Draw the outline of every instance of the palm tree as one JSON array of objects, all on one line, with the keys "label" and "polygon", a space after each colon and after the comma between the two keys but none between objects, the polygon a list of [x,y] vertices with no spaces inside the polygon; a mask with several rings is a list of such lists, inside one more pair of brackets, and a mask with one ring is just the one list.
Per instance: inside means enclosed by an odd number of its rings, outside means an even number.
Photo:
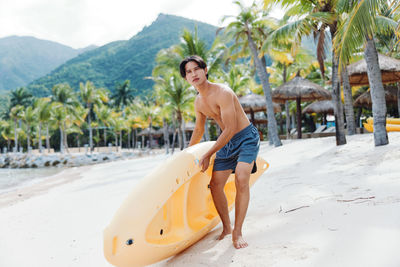
[{"label": "palm tree", "polygon": [[[79,117],[78,110],[77,108],[81,105],[80,104],[75,95],[71,87],[67,84],[58,84],[53,87],[52,92],[52,100],[53,104],[52,108],[54,108],[53,115],[54,119],[60,130],[60,150],[63,154],[64,148],[68,149],[67,138],[67,133],[66,131],[67,127],[67,123],[71,123],[74,119],[74,117]],[[62,127],[58,124],[63,123]]]},{"label": "palm tree", "polygon": [[250,69],[247,65],[243,64],[237,64],[231,63],[227,72],[223,71],[221,71],[221,73],[216,81],[219,82],[223,83],[227,83],[230,88],[234,91],[236,95],[241,96],[245,95],[251,92],[249,87],[250,81],[251,79],[252,81],[252,77]]},{"label": "palm tree", "polygon": [[[279,42],[281,40],[271,40],[271,38],[267,39],[262,48],[263,51],[268,51],[270,56],[274,62],[271,68],[273,71],[271,74],[270,78],[271,83],[278,86],[287,82],[289,78],[294,76],[299,72],[306,72],[307,74],[316,73],[312,62],[314,58],[308,50],[302,48],[292,49],[294,40],[293,36],[289,36],[285,41]],[[290,106],[289,101],[285,100],[286,126],[286,132],[287,140],[290,136]],[[286,15],[278,24],[283,25],[288,22],[288,18]],[[317,83],[319,81],[314,81],[316,79],[310,79],[310,77],[305,77]]]},{"label": "palm tree", "polygon": [[95,112],[98,119],[102,124],[104,141],[104,146],[107,146],[107,129],[110,125],[110,119],[111,117],[112,109],[110,108],[106,105],[98,105],[94,106],[94,112]]},{"label": "palm tree", "polygon": [[194,33],[191,32],[185,28],[181,36],[181,41],[179,44],[171,46],[170,48],[160,50],[156,57],[157,64],[153,70],[153,77],[161,76],[165,73],[165,69],[172,69],[179,72],[179,65],[183,58],[193,55],[197,55],[203,58],[207,64],[208,73],[210,77],[216,74],[220,71],[221,64],[226,50],[224,44],[221,42],[219,37],[216,37],[210,49],[207,49],[207,45],[205,41],[199,38],[197,33],[197,29],[196,27]]},{"label": "palm tree", "polygon": [[89,142],[90,152],[92,152],[93,148],[93,138],[91,116],[92,110],[94,105],[98,105],[102,103],[102,99],[108,99],[104,90],[96,89],[93,83],[89,81],[88,80],[85,84],[81,83],[80,84],[80,95],[81,99],[85,105],[88,110],[88,114],[87,118],[88,120],[89,134]]},{"label": "palm tree", "polygon": [[0,129],[1,135],[7,142],[7,150],[10,151],[10,144],[13,137],[13,131],[12,122],[10,121],[6,121],[2,120],[1,122],[0,120]]},{"label": "palm tree", "polygon": [[72,117],[71,114],[67,116],[67,123],[66,134],[74,133],[77,134],[77,135],[76,140],[77,138],[78,147],[80,147],[79,138],[79,136],[83,134],[82,130],[83,125],[85,122],[86,118],[89,114],[89,110],[79,105],[79,106],[76,107],[75,113]]},{"label": "palm tree", "polygon": [[46,146],[48,150],[50,149],[49,134],[49,123],[51,115],[51,106],[50,99],[48,98],[40,98],[36,100],[34,105],[36,114],[37,114],[37,119],[39,123],[38,128],[39,126],[39,133],[38,131],[39,139],[38,138],[39,145],[38,143],[40,153],[42,153],[42,128],[44,123],[46,126]]},{"label": "palm tree", "polygon": [[25,122],[27,130],[26,132],[27,136],[27,151],[29,151],[30,146],[31,128],[32,124],[36,122],[37,118],[37,114],[35,109],[30,106],[28,106],[24,111],[22,116],[22,120]]},{"label": "palm tree", "polygon": [[112,94],[111,98],[113,101],[114,105],[118,110],[122,111],[128,105],[133,101],[135,94],[135,89],[134,89],[130,87],[130,82],[129,80],[125,80],[122,84],[118,84],[116,88],[116,91]]},{"label": "palm tree", "polygon": [[165,103],[165,107],[174,116],[178,124],[178,134],[179,146],[181,150],[185,147],[182,127],[183,115],[184,112],[193,112],[193,101],[195,96],[195,92],[176,72],[172,72],[169,76],[165,77],[158,77],[156,80],[160,89],[158,98],[162,98]]},{"label": "palm tree", "polygon": [[[160,115],[162,119],[163,134],[165,150],[166,154],[169,154],[169,149],[170,145],[169,138],[169,123],[171,119],[171,111],[167,105],[167,100],[165,96],[164,98],[164,88],[167,87],[167,81],[161,76],[157,78],[153,78],[153,80],[157,83],[153,86],[154,90],[154,94],[157,102],[157,104],[160,108]],[[205,124],[206,131],[208,130],[206,125]]]},{"label": "palm tree", "polygon": [[32,94],[28,92],[25,88],[21,87],[17,89],[10,92],[10,106],[11,108],[17,105],[20,105],[25,107],[29,106],[32,102]]},{"label": "palm tree", "polygon": [[149,142],[149,146],[150,150],[152,148],[153,138],[152,133],[152,129],[155,124],[159,124],[160,107],[156,106],[154,101],[153,101],[149,99],[143,99],[145,100],[138,101],[133,104],[134,107],[133,107],[136,112],[139,116],[139,121],[142,127],[150,129],[149,130],[149,134],[148,138]]},{"label": "palm tree", "polygon": [[56,125],[59,130],[60,136],[60,152],[64,154],[64,135],[65,125],[64,123],[66,119],[67,115],[64,108],[62,104],[58,102],[53,102],[51,108],[51,122],[52,122]]},{"label": "palm tree", "polygon": [[379,32],[396,31],[399,27],[399,22],[389,17],[385,17],[382,11],[392,8],[395,13],[399,9],[400,3],[395,0],[388,1],[386,0],[368,0],[350,1],[339,0],[338,5],[339,9],[347,13],[342,24],[341,24],[337,35],[334,40],[334,46],[342,62],[349,62],[352,54],[359,51],[361,46],[365,45],[364,56],[367,63],[367,70],[371,93],[372,103],[372,109],[374,120],[374,140],[375,146],[379,146],[388,144],[388,138],[386,130],[386,116],[387,112],[385,98],[384,88],[382,82],[381,72],[379,68],[378,56],[375,41],[375,35]]},{"label": "palm tree", "polygon": [[238,43],[244,46],[248,45],[252,53],[258,77],[260,78],[266,99],[267,107],[268,127],[268,131],[273,144],[276,146],[281,146],[282,144],[279,138],[277,125],[273,108],[270,84],[269,83],[269,79],[265,66],[260,58],[260,50],[256,44],[256,39],[260,34],[265,32],[266,21],[261,17],[261,13],[256,10],[255,4],[247,8],[242,5],[240,1],[233,2],[238,5],[240,9],[240,13],[235,17],[235,21],[231,22],[225,29],[225,33]]},{"label": "palm tree", "polygon": [[22,119],[24,108],[24,107],[20,105],[15,105],[17,106],[12,107],[9,115],[12,120],[13,118],[14,124],[14,146],[15,152],[18,152],[18,130],[17,126],[19,122],[20,119]]},{"label": "palm tree", "polygon": [[[296,0],[281,0],[280,2],[284,4],[284,6],[291,6],[287,13],[288,16],[300,17],[300,19],[289,23],[279,28],[272,33],[271,38],[274,40],[281,41],[286,39],[290,36],[294,36],[295,40],[293,49],[296,49],[301,43],[302,36],[308,36],[312,34],[318,38],[317,51],[317,56],[322,75],[324,76],[325,43],[327,36],[327,30],[329,30],[332,40],[336,34],[340,16],[336,9],[337,0],[299,2]],[[332,84],[332,96],[336,106],[335,118],[336,136],[336,144],[341,145],[346,144],[346,140],[344,130],[344,123],[343,108],[340,97],[339,64],[337,55],[333,49],[332,54],[332,76],[331,80]]]}]

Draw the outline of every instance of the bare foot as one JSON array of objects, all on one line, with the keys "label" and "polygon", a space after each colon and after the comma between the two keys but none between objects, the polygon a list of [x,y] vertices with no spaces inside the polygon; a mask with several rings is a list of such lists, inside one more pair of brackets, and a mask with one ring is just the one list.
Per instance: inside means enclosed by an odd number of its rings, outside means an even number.
[{"label": "bare foot", "polygon": [[217,240],[221,240],[224,239],[225,236],[228,235],[232,233],[232,230],[230,229],[224,229],[220,235],[217,239]]},{"label": "bare foot", "polygon": [[248,246],[248,244],[243,238],[241,234],[235,234],[233,231],[232,236],[233,246],[237,249],[244,248]]}]

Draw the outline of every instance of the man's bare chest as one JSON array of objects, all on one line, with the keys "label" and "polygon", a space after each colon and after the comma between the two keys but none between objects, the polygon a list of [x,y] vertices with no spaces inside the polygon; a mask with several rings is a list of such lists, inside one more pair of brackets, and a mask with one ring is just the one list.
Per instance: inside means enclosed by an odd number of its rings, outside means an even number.
[{"label": "man's bare chest", "polygon": [[202,101],[199,106],[199,110],[205,115],[208,117],[217,118],[218,118],[222,115],[221,114],[220,108],[216,102],[211,101],[208,103],[207,103],[204,101]]}]

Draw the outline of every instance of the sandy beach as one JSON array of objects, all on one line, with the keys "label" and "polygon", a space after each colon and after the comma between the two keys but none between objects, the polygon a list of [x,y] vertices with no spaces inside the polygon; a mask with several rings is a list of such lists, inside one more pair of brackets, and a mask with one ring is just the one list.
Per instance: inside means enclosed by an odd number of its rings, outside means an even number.
[{"label": "sandy beach", "polygon": [[[153,266],[351,266],[395,267],[400,266],[400,172],[400,133],[389,133],[389,145],[374,148],[373,134],[347,136],[347,145],[337,146],[333,137],[285,141],[282,147],[274,148],[265,143],[261,145],[260,155],[270,163],[270,167],[251,189],[251,200],[243,230],[244,236],[249,243],[249,248],[235,250],[229,236],[220,242],[215,240],[221,229],[220,224],[203,239],[178,255]],[[137,183],[156,166],[166,159],[168,155],[156,155],[136,159],[105,163],[91,166],[71,168],[33,185],[0,195],[0,267],[18,267],[111,266],[103,256],[102,232],[121,203]]]}]

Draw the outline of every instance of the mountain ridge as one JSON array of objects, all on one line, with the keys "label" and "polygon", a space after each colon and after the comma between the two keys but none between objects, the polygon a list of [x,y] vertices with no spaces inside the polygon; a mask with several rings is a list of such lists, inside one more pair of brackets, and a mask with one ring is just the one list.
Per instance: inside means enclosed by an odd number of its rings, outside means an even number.
[{"label": "mountain ridge", "polygon": [[155,57],[159,50],[166,48],[178,43],[180,36],[185,28],[191,31],[197,28],[199,37],[204,40],[210,47],[214,40],[217,27],[209,24],[169,14],[160,13],[155,21],[127,40],[112,42],[88,52],[83,53],[61,65],[48,74],[34,81],[28,85],[28,89],[36,96],[43,96],[49,94],[51,89],[55,84],[68,82],[76,91],[79,87],[79,83],[89,80],[93,82],[96,87],[104,87],[112,91],[114,90],[116,85],[126,80],[131,80],[131,86],[137,89],[137,94],[142,95],[148,94],[151,90],[153,82],[143,78],[151,75],[152,70],[155,65]]},{"label": "mountain ridge", "polygon": [[70,59],[75,57],[81,53],[96,48],[93,46],[77,49],[52,41],[40,39],[32,36],[21,36],[13,35],[1,38],[0,39],[0,91],[7,91],[24,86],[36,79],[48,73],[55,68]]}]

